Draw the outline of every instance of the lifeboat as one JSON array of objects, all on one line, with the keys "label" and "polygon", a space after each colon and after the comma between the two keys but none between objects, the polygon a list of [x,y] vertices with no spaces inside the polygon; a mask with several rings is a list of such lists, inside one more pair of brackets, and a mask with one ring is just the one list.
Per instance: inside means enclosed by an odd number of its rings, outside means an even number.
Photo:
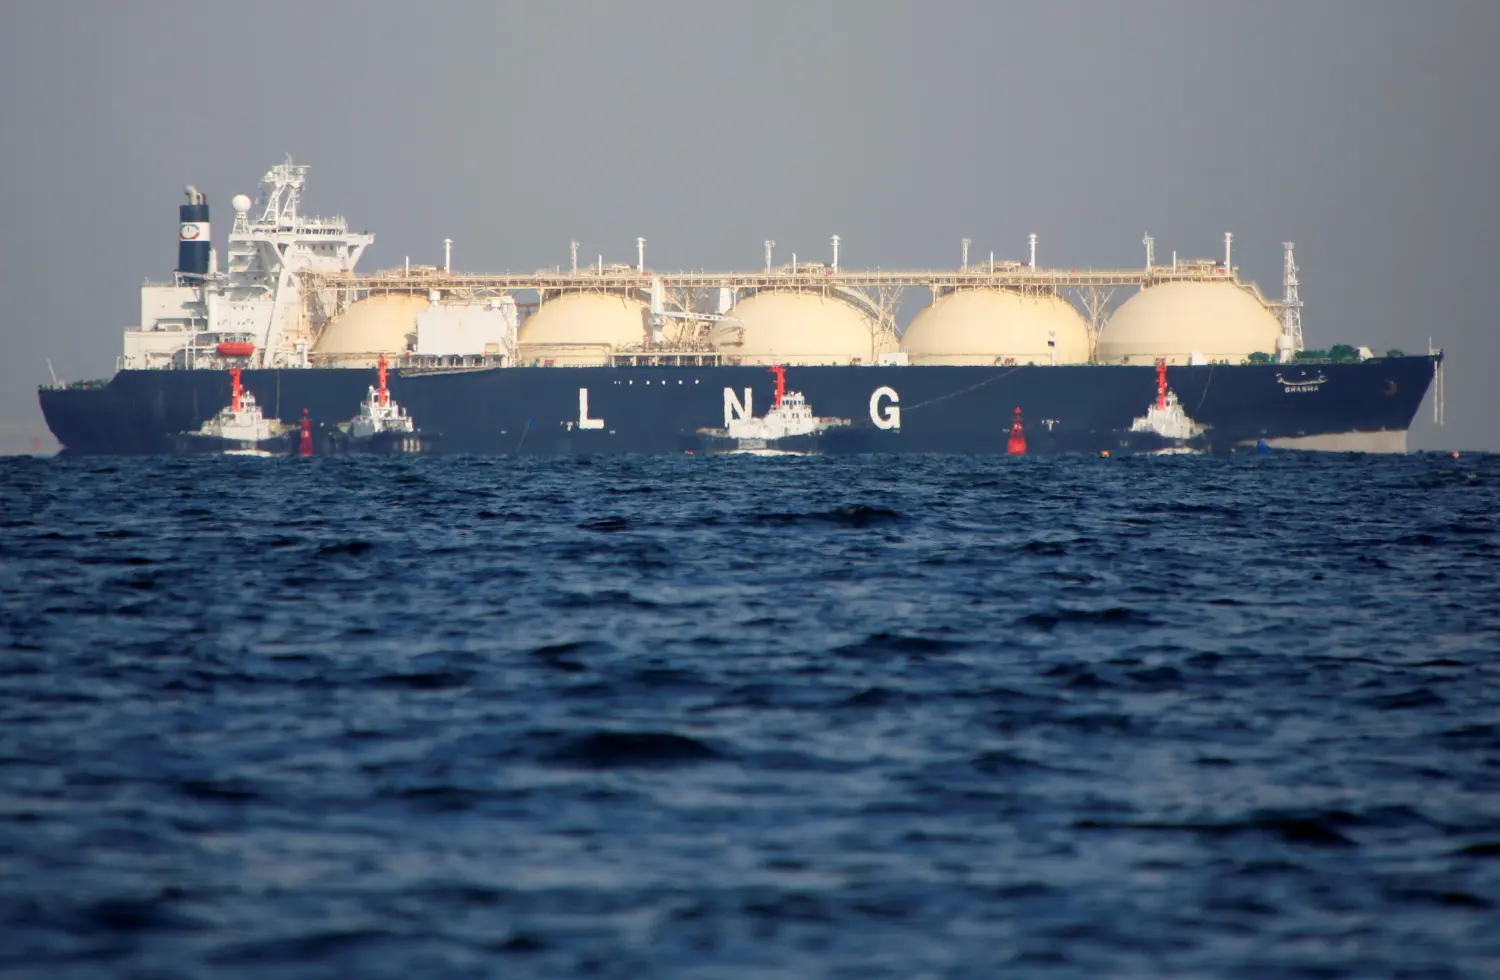
[{"label": "lifeboat", "polygon": [[247,357],[252,355],[255,349],[253,344],[249,342],[239,341],[237,342],[222,342],[217,345],[216,349],[217,355],[228,357]]}]

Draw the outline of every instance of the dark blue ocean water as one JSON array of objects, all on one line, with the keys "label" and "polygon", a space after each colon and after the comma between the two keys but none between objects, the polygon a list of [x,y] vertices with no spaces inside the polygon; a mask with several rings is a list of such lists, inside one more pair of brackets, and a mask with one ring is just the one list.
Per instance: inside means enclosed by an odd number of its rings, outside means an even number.
[{"label": "dark blue ocean water", "polygon": [[1274,455],[1250,458],[357,460],[0,460],[0,974],[119,977],[1495,977],[1500,969],[1500,457]]}]

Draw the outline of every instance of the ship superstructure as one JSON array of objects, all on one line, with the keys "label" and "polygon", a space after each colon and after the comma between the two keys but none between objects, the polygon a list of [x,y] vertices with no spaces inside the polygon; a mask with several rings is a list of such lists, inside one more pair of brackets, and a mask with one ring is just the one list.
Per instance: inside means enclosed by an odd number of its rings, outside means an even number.
[{"label": "ship superstructure", "polygon": [[351,273],[374,235],[350,231],[344,217],[308,217],[299,210],[309,167],[287,160],[263,175],[257,200],[239,194],[231,201],[236,215],[228,238],[227,261],[222,272],[211,239],[208,204],[196,187],[187,188],[189,203],[180,209],[178,267],[171,282],[142,285],[140,323],[125,330],[123,369],[214,369],[236,366],[259,368],[307,366],[316,326],[337,301],[331,286],[308,281],[311,273],[323,276]]}]

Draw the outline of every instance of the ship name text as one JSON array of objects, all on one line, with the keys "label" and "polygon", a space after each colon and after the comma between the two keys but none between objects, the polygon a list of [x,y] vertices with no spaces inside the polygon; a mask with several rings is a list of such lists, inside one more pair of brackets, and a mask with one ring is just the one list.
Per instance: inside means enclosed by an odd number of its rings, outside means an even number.
[{"label": "ship name text", "polygon": [[1276,376],[1276,380],[1284,387],[1284,392],[1290,394],[1299,393],[1316,392],[1320,390],[1321,384],[1328,380],[1326,376],[1320,372],[1315,378],[1287,379],[1279,372]]}]

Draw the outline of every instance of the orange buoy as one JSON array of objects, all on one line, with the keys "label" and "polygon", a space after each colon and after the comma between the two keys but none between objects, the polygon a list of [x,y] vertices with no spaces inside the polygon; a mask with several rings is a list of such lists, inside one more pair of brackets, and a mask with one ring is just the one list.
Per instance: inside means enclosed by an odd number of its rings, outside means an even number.
[{"label": "orange buoy", "polygon": [[1018,406],[1014,412],[1014,419],[1010,429],[1007,450],[1009,455],[1023,455],[1027,452],[1022,421],[1021,410]]}]

